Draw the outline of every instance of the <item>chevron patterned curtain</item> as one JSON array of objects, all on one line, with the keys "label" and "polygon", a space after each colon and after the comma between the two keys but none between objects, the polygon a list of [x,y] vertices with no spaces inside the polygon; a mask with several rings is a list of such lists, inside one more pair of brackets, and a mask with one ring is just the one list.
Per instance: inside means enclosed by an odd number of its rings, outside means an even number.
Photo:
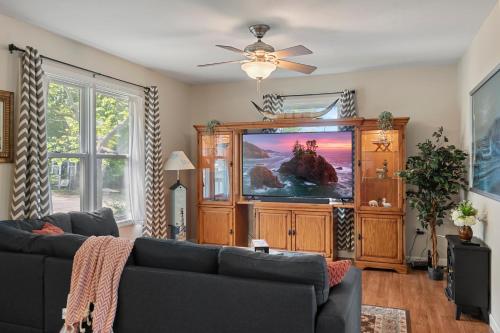
[{"label": "chevron patterned curtain", "polygon": [[[337,250],[354,251],[355,242],[354,233],[354,209],[341,209],[337,209]],[[351,118],[357,116],[357,111],[355,105],[355,91],[345,90],[341,93],[340,101],[339,118]],[[346,131],[352,130],[352,126],[343,126],[339,129]],[[353,148],[355,143],[353,141]]]},{"label": "chevron patterned curtain", "polygon": [[15,171],[13,183],[10,218],[17,220],[39,218],[49,214],[50,209],[49,192],[47,143],[46,132],[46,117],[43,88],[43,80],[42,59],[37,50],[26,46],[26,51],[22,57],[21,78],[21,101],[15,163]]},{"label": "chevron patterned curtain", "polygon": [[168,235],[167,232],[167,225],[163,168],[160,126],[158,87],[145,88],[145,158],[146,164],[145,171],[146,177],[145,181],[146,191],[146,214],[143,229],[143,235],[149,237],[166,239]]},{"label": "chevron patterned curtain", "polygon": [[263,110],[275,114],[282,113],[283,111],[283,98],[280,96],[276,94],[266,94],[264,95],[263,96]]}]

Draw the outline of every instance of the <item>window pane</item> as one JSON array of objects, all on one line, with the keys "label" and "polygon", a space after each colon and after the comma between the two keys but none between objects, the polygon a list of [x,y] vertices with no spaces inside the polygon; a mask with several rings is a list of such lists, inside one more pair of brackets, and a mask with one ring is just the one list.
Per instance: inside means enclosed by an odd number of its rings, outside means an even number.
[{"label": "window pane", "polygon": [[111,208],[117,221],[129,220],[130,218],[128,190],[128,185],[127,181],[128,177],[128,161],[124,159],[103,158],[97,160],[98,164],[97,169],[97,202],[98,206]]},{"label": "window pane", "polygon": [[52,212],[56,212],[81,211],[81,179],[82,175],[81,170],[81,160],[77,158],[51,158],[49,161],[49,171],[52,208]]},{"label": "window pane", "polygon": [[99,92],[97,92],[96,97],[96,152],[103,154],[128,154],[129,142],[129,109],[128,98],[115,96]]},{"label": "window pane", "polygon": [[48,151],[54,152],[76,153],[80,152],[80,115],[82,95],[82,88],[72,85],[53,81],[48,84],[47,105],[47,135]]}]

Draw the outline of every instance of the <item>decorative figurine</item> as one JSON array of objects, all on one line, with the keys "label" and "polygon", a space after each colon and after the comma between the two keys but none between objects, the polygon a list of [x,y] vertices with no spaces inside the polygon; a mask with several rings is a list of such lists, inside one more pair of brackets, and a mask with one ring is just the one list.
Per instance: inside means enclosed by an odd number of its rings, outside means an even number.
[{"label": "decorative figurine", "polygon": [[370,200],[368,203],[370,207],[377,207],[379,206],[377,200]]},{"label": "decorative figurine", "polygon": [[384,179],[387,177],[388,171],[388,164],[387,160],[384,160],[383,163],[383,167],[381,168],[376,168],[376,173],[378,178],[380,179]]},{"label": "decorative figurine", "polygon": [[392,204],[386,201],[386,198],[383,198],[382,201],[382,206],[386,208],[388,208],[392,207]]}]

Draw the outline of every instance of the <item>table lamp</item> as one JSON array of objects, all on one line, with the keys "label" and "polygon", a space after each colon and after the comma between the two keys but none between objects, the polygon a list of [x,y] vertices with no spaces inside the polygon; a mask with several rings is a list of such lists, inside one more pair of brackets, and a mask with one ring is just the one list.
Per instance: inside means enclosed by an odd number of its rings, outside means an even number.
[{"label": "table lamp", "polygon": [[170,198],[170,217],[169,224],[171,232],[171,237],[177,240],[186,240],[186,187],[180,183],[180,170],[190,170],[195,168],[183,151],[173,151],[170,155],[165,165],[165,170],[173,170],[177,171],[177,181],[170,188],[171,193]]}]

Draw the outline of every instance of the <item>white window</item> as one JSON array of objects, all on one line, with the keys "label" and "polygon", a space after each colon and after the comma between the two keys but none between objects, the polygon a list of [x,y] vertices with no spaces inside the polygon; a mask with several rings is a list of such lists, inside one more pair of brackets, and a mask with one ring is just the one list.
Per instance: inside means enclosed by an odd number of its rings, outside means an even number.
[{"label": "white window", "polygon": [[125,90],[113,89],[100,84],[96,79],[48,74],[46,83],[47,125],[47,140],[49,155],[49,171],[51,194],[51,212],[90,211],[103,207],[111,207],[118,222],[131,221],[129,182],[129,155],[131,103],[136,97]]}]

